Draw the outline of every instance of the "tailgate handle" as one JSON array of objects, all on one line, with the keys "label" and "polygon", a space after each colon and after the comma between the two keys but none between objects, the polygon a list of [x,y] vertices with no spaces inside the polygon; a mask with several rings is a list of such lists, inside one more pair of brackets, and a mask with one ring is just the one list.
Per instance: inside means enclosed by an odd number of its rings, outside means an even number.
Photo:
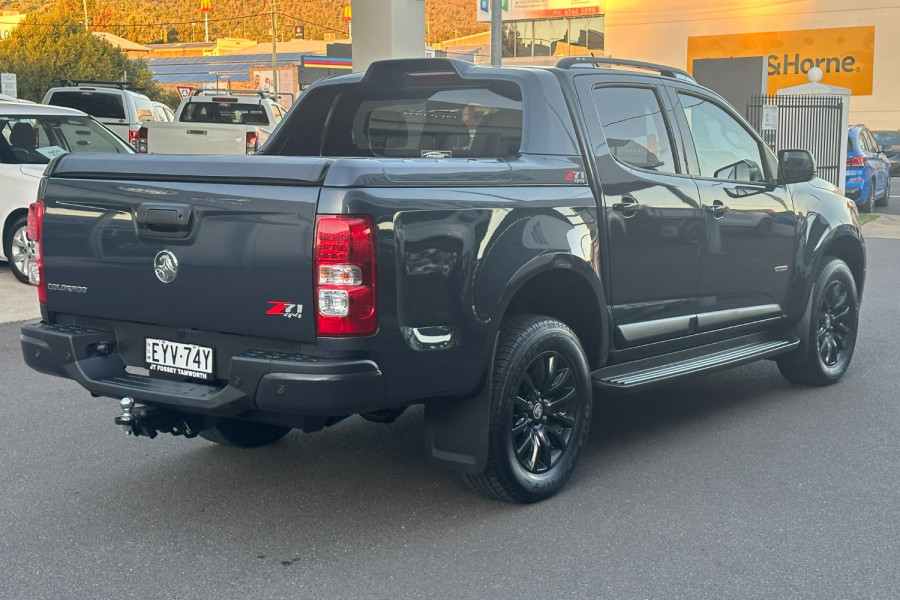
[{"label": "tailgate handle", "polygon": [[185,204],[144,203],[138,206],[136,220],[140,235],[170,238],[183,238],[189,235],[192,225],[192,210],[190,206]]},{"label": "tailgate handle", "polygon": [[190,135],[207,135],[207,131],[205,130],[189,129],[185,132]]}]

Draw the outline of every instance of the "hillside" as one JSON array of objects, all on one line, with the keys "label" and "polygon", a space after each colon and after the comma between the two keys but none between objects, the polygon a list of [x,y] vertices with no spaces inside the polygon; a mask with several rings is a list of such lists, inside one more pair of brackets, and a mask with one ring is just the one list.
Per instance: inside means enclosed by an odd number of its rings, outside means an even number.
[{"label": "hillside", "polygon": [[[113,5],[101,0],[87,0],[88,14],[92,29],[111,33],[139,43],[204,41],[205,28],[199,0],[119,0]],[[292,38],[295,25],[304,25],[306,39],[324,39],[328,33],[338,38],[347,38],[347,25],[342,18],[344,6],[350,4],[348,0],[277,0],[279,36],[284,40]],[[242,37],[264,42],[271,39],[271,0],[212,0],[212,10],[209,14],[209,39],[221,37]],[[476,23],[475,0],[426,0],[426,40],[428,44],[487,30],[487,25]],[[51,2],[31,0],[0,0],[0,9],[11,9],[25,12],[44,10],[54,6],[66,6],[81,22],[84,13],[82,0],[55,0]]]}]

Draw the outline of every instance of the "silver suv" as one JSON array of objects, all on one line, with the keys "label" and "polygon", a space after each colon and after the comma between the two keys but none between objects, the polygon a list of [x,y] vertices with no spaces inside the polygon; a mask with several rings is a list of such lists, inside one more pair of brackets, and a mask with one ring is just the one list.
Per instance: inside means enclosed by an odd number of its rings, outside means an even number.
[{"label": "silver suv", "polygon": [[157,120],[153,108],[152,102],[147,96],[132,90],[125,89],[127,84],[120,82],[82,81],[64,81],[61,86],[49,88],[41,103],[77,109],[90,115],[105,125],[125,141],[136,147],[140,127],[143,122]]}]

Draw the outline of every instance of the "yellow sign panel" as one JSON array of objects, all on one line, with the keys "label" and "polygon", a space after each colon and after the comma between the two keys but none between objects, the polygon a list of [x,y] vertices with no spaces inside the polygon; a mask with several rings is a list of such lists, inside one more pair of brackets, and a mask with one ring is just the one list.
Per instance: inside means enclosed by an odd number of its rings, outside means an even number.
[{"label": "yellow sign panel", "polygon": [[687,54],[688,70],[692,70],[694,59],[766,56],[768,69],[768,94],[774,94],[778,89],[809,83],[806,73],[815,65],[823,70],[822,83],[851,89],[854,95],[870,95],[872,91],[875,29],[874,25],[856,27],[836,28],[689,37]]}]

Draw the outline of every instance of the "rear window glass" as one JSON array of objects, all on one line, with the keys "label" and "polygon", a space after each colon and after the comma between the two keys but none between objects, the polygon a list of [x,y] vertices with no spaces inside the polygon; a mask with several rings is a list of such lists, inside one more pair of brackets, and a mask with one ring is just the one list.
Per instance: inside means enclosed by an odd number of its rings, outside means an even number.
[{"label": "rear window glass", "polygon": [[182,122],[213,123],[247,124],[252,125],[269,125],[269,120],[263,106],[255,104],[232,102],[197,102],[185,105],[180,119]]},{"label": "rear window glass", "polygon": [[106,119],[126,119],[122,96],[117,94],[97,93],[93,91],[61,91],[52,94],[49,103],[55,105],[77,109],[97,118]]},{"label": "rear window glass", "polygon": [[363,157],[412,158],[487,158],[512,157],[520,152],[523,116],[521,90],[516,84],[506,81],[474,81],[437,89],[427,86],[381,90],[377,93],[351,85],[318,89],[316,94],[305,99],[304,111],[293,113],[305,115],[302,121],[289,119],[281,125],[281,137],[272,144],[281,154]]}]

